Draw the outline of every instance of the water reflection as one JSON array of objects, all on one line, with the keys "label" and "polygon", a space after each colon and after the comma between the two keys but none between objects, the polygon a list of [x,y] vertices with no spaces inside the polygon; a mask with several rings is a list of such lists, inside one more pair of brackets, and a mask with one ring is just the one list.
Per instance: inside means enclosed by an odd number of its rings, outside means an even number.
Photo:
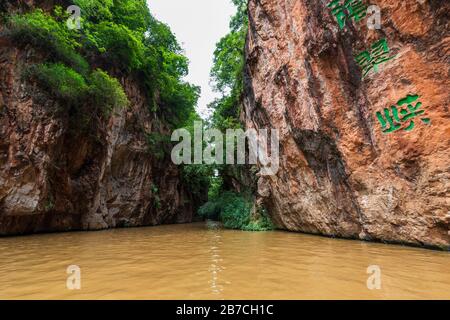
[{"label": "water reflection", "polygon": [[211,279],[209,282],[211,289],[212,294],[217,295],[221,294],[223,290],[223,286],[219,284],[219,273],[224,269],[221,264],[223,260],[220,255],[221,240],[220,227],[220,223],[213,221],[207,221],[206,223],[209,236],[209,242],[211,258],[211,263],[209,269],[210,274],[211,272]]},{"label": "water reflection", "polygon": [[[284,232],[245,232],[221,229],[216,223],[194,224],[132,229],[120,229],[107,231],[38,235],[0,239],[0,299],[212,299],[326,299],[330,298],[353,299],[360,298],[369,299],[402,298],[424,299],[431,298],[450,299],[450,253],[422,249],[335,239]],[[382,290],[369,290],[366,285],[368,277],[367,270],[368,265],[379,265],[382,272]],[[67,275],[66,270],[69,265],[76,265],[81,267],[81,290],[66,290]]]}]

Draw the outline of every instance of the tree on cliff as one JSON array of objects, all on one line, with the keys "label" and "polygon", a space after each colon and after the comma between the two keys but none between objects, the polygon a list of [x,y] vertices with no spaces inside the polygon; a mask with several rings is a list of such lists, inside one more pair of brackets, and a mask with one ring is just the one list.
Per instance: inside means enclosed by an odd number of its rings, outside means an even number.
[{"label": "tree on cliff", "polygon": [[[78,89],[71,92],[71,104],[79,107],[84,104],[93,91],[107,98],[111,92],[104,92],[108,86],[99,86],[99,72],[96,76],[92,73],[99,68],[103,77],[110,82],[109,86],[119,93],[115,95],[123,100],[123,90],[120,85],[112,76],[119,77],[128,74],[142,81],[147,96],[150,109],[154,112],[159,112],[161,117],[166,119],[174,128],[182,126],[194,112],[199,94],[199,88],[182,80],[188,71],[188,60],[183,54],[180,46],[168,26],[156,20],[150,13],[145,0],[101,0],[97,1],[75,0],[74,3],[80,7],[83,13],[81,19],[82,28],[78,30],[69,30],[65,24],[69,16],[62,8],[57,6],[50,14],[39,9],[23,14],[14,14],[9,17],[7,27],[4,33],[13,39],[20,45],[32,45],[46,55],[46,64],[32,69],[34,78],[56,98],[68,98],[64,91],[67,83],[76,84]],[[97,99],[98,104],[105,99]],[[45,73],[53,75],[46,78]],[[55,85],[56,79],[60,86]]]},{"label": "tree on cliff", "polygon": [[210,74],[216,91],[221,93],[222,97],[218,98],[209,106],[213,111],[211,122],[213,126],[222,130],[230,128],[240,128],[239,117],[240,110],[239,106],[243,88],[244,49],[248,26],[247,9],[247,0],[232,0],[237,8],[237,12],[232,18],[230,24],[230,32],[217,43],[214,55],[214,64]]}]

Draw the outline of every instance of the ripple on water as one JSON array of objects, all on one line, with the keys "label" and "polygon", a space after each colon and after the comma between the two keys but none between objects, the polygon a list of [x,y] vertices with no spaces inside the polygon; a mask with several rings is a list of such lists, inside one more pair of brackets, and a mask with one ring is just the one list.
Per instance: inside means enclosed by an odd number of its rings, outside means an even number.
[{"label": "ripple on water", "polygon": [[[435,298],[450,299],[450,253],[406,247],[327,238],[286,232],[245,232],[221,229],[218,224],[210,223],[191,224],[116,230],[38,235],[0,239],[0,299],[180,299],[347,299],[407,298],[418,299]],[[368,265],[379,265],[382,272],[382,290],[367,290],[366,281],[368,276],[366,272]],[[73,291],[66,289],[66,268],[73,264],[80,266],[82,289]]]}]

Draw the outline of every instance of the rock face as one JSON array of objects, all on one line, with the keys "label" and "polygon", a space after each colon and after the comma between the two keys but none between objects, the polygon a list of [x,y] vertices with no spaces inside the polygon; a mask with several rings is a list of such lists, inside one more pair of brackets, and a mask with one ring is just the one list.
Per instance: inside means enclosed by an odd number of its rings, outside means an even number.
[{"label": "rock face", "polygon": [[[341,29],[327,4],[331,1],[291,0],[250,0],[249,7],[250,27],[246,51],[246,83],[243,118],[248,128],[277,128],[280,132],[280,169],[276,175],[259,179],[260,195],[277,226],[284,229],[332,236],[443,247],[450,248],[449,220],[450,206],[450,161],[449,66],[450,32],[449,21],[450,3],[444,0],[418,1],[371,0],[383,10],[381,30],[369,30],[364,19],[358,22],[348,19],[346,27]],[[413,119],[415,127],[411,130],[409,120],[402,122],[399,130],[385,135],[376,114],[394,105],[407,96],[420,95],[419,100],[426,113]],[[353,55],[371,48],[372,44],[384,38],[394,59],[380,64],[378,73],[370,72],[365,78]],[[429,118],[432,123],[426,123],[419,118]]]},{"label": "rock face", "polygon": [[77,230],[90,230],[126,226],[135,226],[191,222],[194,210],[191,193],[182,185],[179,169],[170,161],[170,155],[161,160],[148,151],[145,133],[154,132],[169,134],[165,125],[155,114],[149,111],[148,103],[136,80],[125,77],[120,80],[131,103],[129,109],[117,110],[109,119],[103,120],[94,132],[77,131],[71,126],[69,111],[33,85],[23,80],[22,71],[39,56],[30,48],[21,50],[5,38],[0,38],[0,235],[8,235],[37,232]]}]

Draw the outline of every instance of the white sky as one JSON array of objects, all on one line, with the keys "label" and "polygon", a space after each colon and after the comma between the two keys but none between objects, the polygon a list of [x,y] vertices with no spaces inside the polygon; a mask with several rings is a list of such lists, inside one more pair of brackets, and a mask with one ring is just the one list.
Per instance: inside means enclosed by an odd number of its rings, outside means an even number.
[{"label": "white sky", "polygon": [[147,3],[153,16],[159,20],[169,25],[172,31],[176,36],[190,62],[189,73],[185,80],[201,87],[201,95],[198,105],[197,110],[202,116],[206,116],[207,105],[219,95],[213,91],[209,84],[210,79],[209,76],[212,64],[215,45],[222,37],[228,33],[230,17],[234,14],[236,9],[230,0],[148,0]]}]

